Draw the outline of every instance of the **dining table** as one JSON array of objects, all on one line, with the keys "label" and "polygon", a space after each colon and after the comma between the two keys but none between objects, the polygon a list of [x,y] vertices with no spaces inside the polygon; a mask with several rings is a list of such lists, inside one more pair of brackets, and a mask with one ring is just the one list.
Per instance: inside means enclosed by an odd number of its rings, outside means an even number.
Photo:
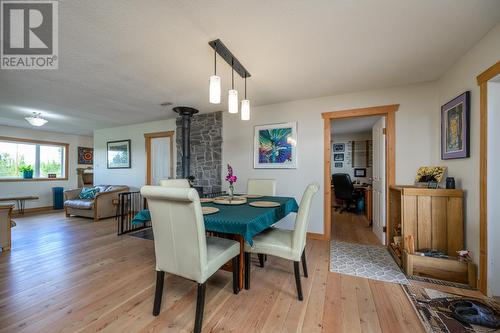
[{"label": "dining table", "polygon": [[[212,202],[201,202],[202,207],[214,207],[219,209],[216,213],[204,214],[204,222],[207,235],[232,239],[240,242],[240,252],[239,269],[240,273],[239,288],[243,289],[244,265],[244,260],[243,258],[245,241],[252,246],[254,237],[291,213],[296,213],[298,210],[298,205],[296,201],[293,197],[269,196],[261,196],[257,197],[247,197],[245,203],[241,204],[220,204]],[[132,220],[132,225],[142,225],[151,220],[150,211],[146,209],[137,213]],[[255,207],[249,204],[257,201],[276,202],[276,207]]]}]

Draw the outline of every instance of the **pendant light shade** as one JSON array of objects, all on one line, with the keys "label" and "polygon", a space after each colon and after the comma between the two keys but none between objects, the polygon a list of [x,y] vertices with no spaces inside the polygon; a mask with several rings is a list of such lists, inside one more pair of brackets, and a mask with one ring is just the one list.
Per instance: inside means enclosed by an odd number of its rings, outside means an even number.
[{"label": "pendant light shade", "polygon": [[209,85],[209,102],[213,104],[220,104],[221,100],[221,80],[220,76],[215,75],[211,75],[213,76],[210,76]]},{"label": "pendant light shade", "polygon": [[247,99],[245,99],[241,101],[241,120],[247,121],[250,120],[250,101]]},{"label": "pendant light shade", "polygon": [[232,89],[228,91],[228,109],[229,113],[235,114],[238,113],[238,91],[233,89]]},{"label": "pendant light shade", "polygon": [[234,60],[233,58],[231,62],[232,70],[232,86],[231,90],[228,91],[228,112],[232,114],[234,114],[238,113],[238,91],[234,89]]},{"label": "pendant light shade", "polygon": [[215,44],[214,53],[214,75],[210,76],[209,83],[209,102],[212,104],[220,104],[221,100],[221,80],[220,76],[217,76],[217,44]]},{"label": "pendant light shade", "polygon": [[250,120],[250,102],[247,98],[247,93],[246,74],[245,77],[245,94],[244,98],[241,102],[241,120],[247,121]]}]

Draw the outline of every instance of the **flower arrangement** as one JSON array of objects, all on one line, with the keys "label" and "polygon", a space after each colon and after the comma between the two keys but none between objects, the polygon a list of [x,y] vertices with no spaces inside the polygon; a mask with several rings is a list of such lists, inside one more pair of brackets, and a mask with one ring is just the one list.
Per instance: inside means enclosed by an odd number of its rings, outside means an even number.
[{"label": "flower arrangement", "polygon": [[227,164],[227,170],[228,170],[227,174],[225,178],[226,181],[229,182],[229,195],[231,199],[233,198],[234,194],[234,185],[232,184],[236,183],[238,177],[233,174],[233,168],[229,165],[231,164]]}]

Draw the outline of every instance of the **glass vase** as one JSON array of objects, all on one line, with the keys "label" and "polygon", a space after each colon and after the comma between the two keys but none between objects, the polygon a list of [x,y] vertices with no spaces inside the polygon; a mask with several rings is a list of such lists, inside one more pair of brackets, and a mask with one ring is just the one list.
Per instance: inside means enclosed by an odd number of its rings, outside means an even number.
[{"label": "glass vase", "polygon": [[229,186],[229,190],[228,192],[229,196],[229,200],[233,200],[234,196],[234,188],[233,184],[230,184]]}]

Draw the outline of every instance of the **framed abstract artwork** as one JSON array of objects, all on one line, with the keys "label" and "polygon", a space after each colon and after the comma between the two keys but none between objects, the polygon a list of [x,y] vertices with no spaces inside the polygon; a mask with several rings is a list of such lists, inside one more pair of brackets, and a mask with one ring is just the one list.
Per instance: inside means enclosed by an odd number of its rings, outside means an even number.
[{"label": "framed abstract artwork", "polygon": [[290,122],[288,123],[284,123],[264,125],[255,126],[254,133],[254,168],[290,168],[292,169],[297,167],[297,122]]},{"label": "framed abstract artwork", "polygon": [[131,140],[123,140],[119,141],[113,141],[107,142],[107,169],[114,169],[131,168]]},{"label": "framed abstract artwork", "polygon": [[82,147],[78,147],[78,164],[87,165],[92,165],[93,163],[93,148]]},{"label": "framed abstract artwork", "polygon": [[463,93],[441,107],[441,157],[443,160],[452,159],[466,158],[470,157],[470,92],[468,91]]}]

